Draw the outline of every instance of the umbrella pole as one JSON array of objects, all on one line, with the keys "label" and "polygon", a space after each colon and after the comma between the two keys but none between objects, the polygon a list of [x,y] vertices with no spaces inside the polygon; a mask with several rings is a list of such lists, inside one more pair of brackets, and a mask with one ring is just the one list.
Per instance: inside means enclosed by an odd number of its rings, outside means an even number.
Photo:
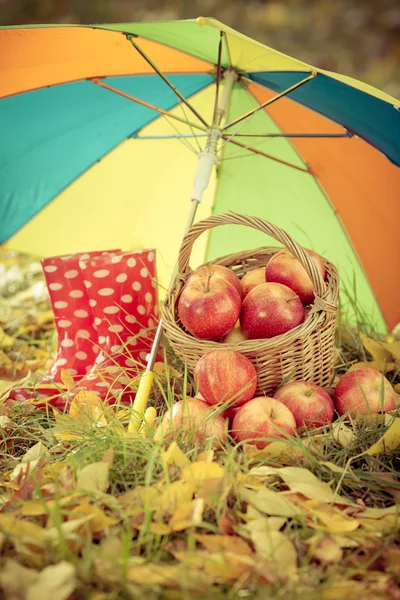
[{"label": "umbrella pole", "polygon": [[[212,126],[208,132],[205,150],[198,154],[198,162],[194,179],[190,210],[184,230],[183,237],[185,236],[193,224],[198,206],[202,200],[202,196],[209,183],[214,165],[217,161],[217,148],[219,140],[222,136],[221,123],[226,116],[234,83],[237,79],[237,73],[231,69],[224,72],[224,85],[222,94],[215,112]],[[144,373],[142,374],[133,405],[132,415],[128,427],[128,433],[136,435],[144,418],[150,426],[155,417],[155,411],[151,407],[146,409],[154,377],[153,369],[163,332],[163,326],[162,319],[160,319]],[[178,257],[177,257],[170,282],[169,289],[173,287],[178,271]]]}]

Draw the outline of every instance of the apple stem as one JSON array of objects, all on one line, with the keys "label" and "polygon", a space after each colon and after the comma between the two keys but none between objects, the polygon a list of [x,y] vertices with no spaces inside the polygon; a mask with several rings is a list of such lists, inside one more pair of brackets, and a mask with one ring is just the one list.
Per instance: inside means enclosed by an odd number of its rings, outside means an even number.
[{"label": "apple stem", "polygon": [[212,274],[211,266],[209,265],[207,265],[207,274],[206,289],[206,293],[208,293],[210,291],[209,284]]}]

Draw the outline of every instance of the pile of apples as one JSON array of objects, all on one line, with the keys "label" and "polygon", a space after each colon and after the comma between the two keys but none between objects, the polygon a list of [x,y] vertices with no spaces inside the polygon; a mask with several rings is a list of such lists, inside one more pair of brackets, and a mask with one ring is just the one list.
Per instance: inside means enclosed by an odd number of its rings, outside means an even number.
[{"label": "pile of apples", "polygon": [[177,402],[164,416],[163,426],[192,431],[197,441],[212,439],[218,445],[228,440],[228,432],[237,443],[253,444],[259,449],[263,449],[275,439],[285,438],[294,434],[299,427],[319,427],[333,422],[335,414],[356,416],[390,412],[396,408],[395,393],[389,381],[377,370],[370,368],[355,369],[342,376],[331,396],[326,390],[312,383],[303,381],[293,381],[280,386],[272,397],[254,396],[257,385],[257,373],[252,363],[244,356],[238,352],[227,350],[217,350],[205,353],[195,366],[194,377],[198,392],[196,397]]},{"label": "pile of apples", "polygon": [[[181,293],[178,304],[178,312],[182,325],[195,337],[201,339],[234,343],[247,339],[269,338],[283,334],[301,324],[307,315],[314,298],[314,286],[301,263],[287,250],[282,250],[273,255],[265,266],[246,273],[241,279],[229,268],[218,265],[207,265],[193,272],[188,278]],[[311,250],[306,250],[314,261],[323,279],[327,276],[325,266],[321,257]]]}]

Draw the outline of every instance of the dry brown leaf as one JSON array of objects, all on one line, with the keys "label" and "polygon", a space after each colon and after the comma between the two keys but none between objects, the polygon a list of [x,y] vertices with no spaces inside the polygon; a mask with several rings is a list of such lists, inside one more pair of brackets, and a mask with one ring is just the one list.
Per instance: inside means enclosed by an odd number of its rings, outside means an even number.
[{"label": "dry brown leaf", "polygon": [[174,440],[170,445],[167,450],[161,452],[161,457],[163,464],[168,465],[175,465],[180,468],[184,467],[191,464],[188,458],[182,451],[178,445]]},{"label": "dry brown leaf", "polygon": [[253,554],[253,551],[246,541],[235,535],[232,536],[228,535],[206,534],[195,534],[193,537],[204,546],[204,548],[210,552],[215,553],[226,551],[242,555],[249,555]]},{"label": "dry brown leaf", "polygon": [[251,531],[251,539],[254,545],[256,553],[267,561],[271,561],[275,570],[279,577],[293,577],[297,570],[297,552],[292,542],[281,531],[272,531],[268,533],[257,531]]},{"label": "dry brown leaf", "polygon": [[57,564],[48,566],[41,571],[36,579],[28,588],[26,592],[26,600],[67,600],[76,587],[77,583],[75,567],[66,561],[62,561]]},{"label": "dry brown leaf", "polygon": [[242,501],[246,502],[260,511],[271,516],[293,517],[301,514],[301,510],[282,494],[272,490],[264,489],[255,491],[242,488],[238,488],[238,496]]},{"label": "dry brown leaf", "polygon": [[306,543],[309,548],[310,556],[315,560],[321,563],[339,563],[343,556],[343,551],[339,543],[334,537],[324,534],[318,534],[306,540]]},{"label": "dry brown leaf", "polygon": [[205,505],[204,500],[200,498],[184,503],[180,504],[178,508],[172,516],[168,524],[172,531],[181,531],[188,528],[197,526],[201,524]]},{"label": "dry brown leaf", "polygon": [[104,492],[106,491],[109,485],[109,464],[102,462],[96,462],[82,468],[79,473],[77,479],[77,488],[84,489],[82,490],[97,492],[97,491]]}]

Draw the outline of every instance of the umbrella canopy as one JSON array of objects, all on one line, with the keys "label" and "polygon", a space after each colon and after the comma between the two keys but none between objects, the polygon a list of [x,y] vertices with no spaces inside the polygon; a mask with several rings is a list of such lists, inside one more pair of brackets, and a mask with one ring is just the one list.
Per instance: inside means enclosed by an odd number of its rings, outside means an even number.
[{"label": "umbrella canopy", "polygon": [[[324,255],[338,266],[347,295],[354,298],[353,308],[378,327],[393,327],[400,319],[400,289],[394,277],[400,253],[398,226],[400,219],[400,102],[380,91],[348,77],[320,70],[265,46],[212,19],[201,18],[196,21],[78,26],[28,26],[0,28],[0,240],[12,248],[47,255],[110,247],[132,248],[154,246],[159,250],[160,281],[167,286],[189,207],[190,192],[199,153],[209,141],[208,133],[224,86],[224,72],[235,73],[225,123],[219,133],[216,168],[197,217],[230,210],[260,216],[288,231],[300,243]],[[215,229],[196,247],[195,262],[242,250],[271,243],[258,233],[233,226]]]}]

